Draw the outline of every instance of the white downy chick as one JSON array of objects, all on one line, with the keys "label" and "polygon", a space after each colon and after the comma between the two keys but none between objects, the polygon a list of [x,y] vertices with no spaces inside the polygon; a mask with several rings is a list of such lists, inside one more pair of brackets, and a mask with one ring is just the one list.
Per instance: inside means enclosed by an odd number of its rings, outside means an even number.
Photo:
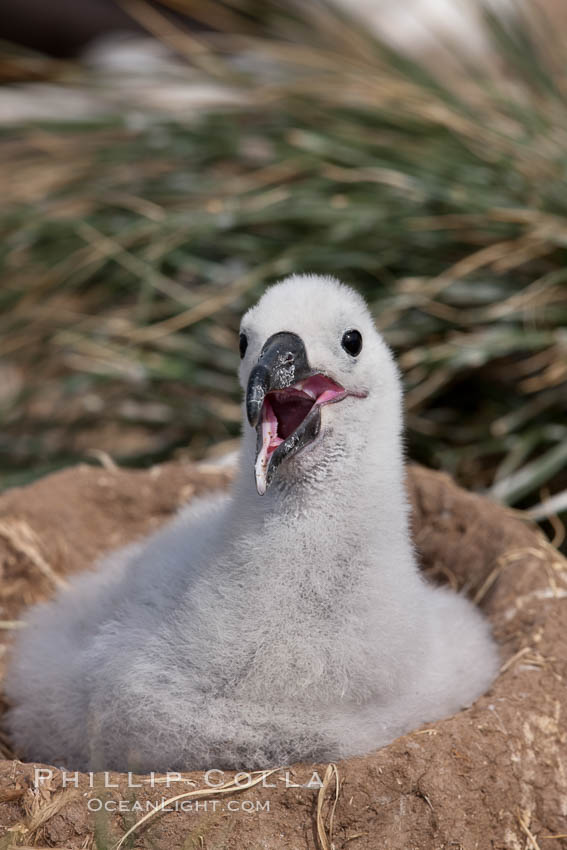
[{"label": "white downy chick", "polygon": [[97,573],[80,576],[51,602],[33,608],[17,642],[6,683],[12,738],[24,757],[77,769],[138,771],[213,768],[254,768],[303,761],[334,760],[379,748],[410,729],[460,710],[488,688],[497,671],[498,655],[486,622],[470,602],[446,588],[433,587],[419,572],[409,532],[402,443],[401,385],[397,368],[361,296],[331,278],[295,275],[270,288],[242,320],[240,381],[244,392],[243,435],[236,480],[230,493],[194,503],[163,530],[109,558]]}]

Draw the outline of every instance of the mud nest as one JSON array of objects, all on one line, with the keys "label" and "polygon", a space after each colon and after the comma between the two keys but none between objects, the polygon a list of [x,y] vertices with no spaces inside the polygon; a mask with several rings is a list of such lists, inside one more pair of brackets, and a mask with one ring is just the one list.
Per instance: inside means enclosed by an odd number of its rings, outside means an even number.
[{"label": "mud nest", "polygon": [[[466,711],[403,736],[384,749],[331,766],[325,765],[293,765],[259,781],[260,775],[238,777],[234,788],[234,773],[149,777],[65,775],[55,767],[42,773],[43,783],[37,786],[37,765],[20,764],[0,731],[0,847],[112,848],[132,828],[122,846],[157,848],[242,848],[349,850],[445,848],[567,849],[567,564],[537,530],[512,513],[455,486],[447,476],[412,467],[407,481],[413,506],[413,531],[423,568],[433,581],[444,581],[469,594],[486,612],[502,651],[502,672],[490,691]],[[0,497],[0,664],[25,606],[50,595],[68,574],[87,568],[100,555],[157,528],[183,503],[202,492],[229,485],[230,470],[166,464],[146,472],[81,467],[53,475],[29,487],[11,490]],[[152,811],[163,799],[186,795],[163,812]]]}]

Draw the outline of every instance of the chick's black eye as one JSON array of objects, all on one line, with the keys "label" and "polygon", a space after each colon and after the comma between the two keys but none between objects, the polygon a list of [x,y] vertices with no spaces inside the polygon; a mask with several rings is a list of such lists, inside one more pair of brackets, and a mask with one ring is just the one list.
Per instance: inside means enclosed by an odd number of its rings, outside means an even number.
[{"label": "chick's black eye", "polygon": [[248,339],[246,333],[240,333],[239,340],[239,348],[241,360],[245,355],[248,344]]},{"label": "chick's black eye", "polygon": [[357,329],[350,329],[344,333],[341,343],[345,351],[352,356],[356,356],[360,353],[362,346],[362,335]]}]

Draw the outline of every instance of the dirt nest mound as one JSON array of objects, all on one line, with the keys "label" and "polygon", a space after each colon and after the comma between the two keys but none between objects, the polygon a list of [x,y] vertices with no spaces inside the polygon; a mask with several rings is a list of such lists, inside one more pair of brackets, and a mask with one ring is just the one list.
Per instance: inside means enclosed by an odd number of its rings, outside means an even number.
[{"label": "dirt nest mound", "polygon": [[[131,827],[135,829],[122,846],[161,848],[242,848],[349,850],[433,848],[567,848],[567,564],[539,532],[512,513],[458,488],[446,476],[414,467],[409,473],[409,489],[414,509],[413,530],[423,568],[435,580],[446,581],[470,594],[486,611],[502,649],[502,671],[490,692],[465,711],[399,738],[386,748],[336,765],[294,765],[265,776],[239,776],[234,787],[234,773],[147,777],[66,775],[56,768],[43,770],[45,781],[36,788],[37,766],[19,763],[0,734],[0,847],[112,848]],[[23,607],[50,594],[71,573],[88,567],[95,558],[158,527],[183,503],[198,493],[229,484],[230,470],[186,465],[163,465],[147,472],[81,467],[50,476],[29,487],[11,490],[0,497],[0,640],[8,645]],[[151,810],[161,802],[181,794],[184,798],[158,814]]]}]

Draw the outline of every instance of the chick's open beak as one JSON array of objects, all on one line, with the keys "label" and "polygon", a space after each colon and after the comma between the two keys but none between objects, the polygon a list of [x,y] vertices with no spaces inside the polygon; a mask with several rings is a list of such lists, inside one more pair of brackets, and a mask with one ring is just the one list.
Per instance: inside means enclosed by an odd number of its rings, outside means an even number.
[{"label": "chick's open beak", "polygon": [[248,422],[257,430],[257,445],[255,465],[256,486],[260,496],[265,493],[282,461],[299,451],[314,440],[319,433],[321,424],[320,409],[322,405],[344,398],[347,393],[341,386],[326,376],[316,372],[310,367],[303,342],[299,336],[290,332],[280,332],[271,336],[264,345],[257,363],[251,371],[247,387],[246,406]]}]

